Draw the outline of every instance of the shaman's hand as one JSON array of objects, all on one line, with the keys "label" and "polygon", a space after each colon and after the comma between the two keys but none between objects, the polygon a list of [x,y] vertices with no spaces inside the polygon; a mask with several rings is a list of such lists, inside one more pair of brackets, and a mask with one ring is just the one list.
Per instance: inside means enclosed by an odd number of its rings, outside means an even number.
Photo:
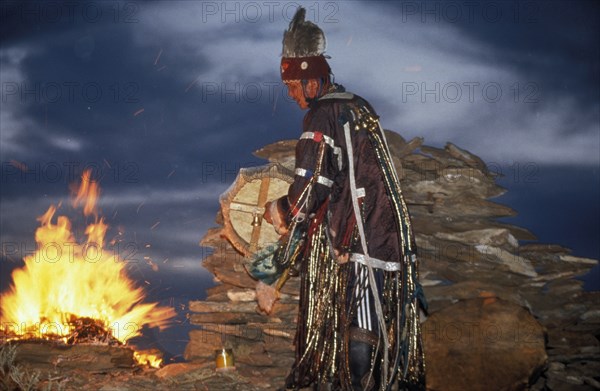
[{"label": "shaman's hand", "polygon": [[261,281],[259,281],[256,286],[256,295],[259,308],[267,314],[269,314],[272,312],[274,303],[279,299],[279,293],[275,287],[268,285]]},{"label": "shaman's hand", "polygon": [[278,209],[276,201],[270,201],[265,204],[265,211],[263,217],[268,223],[272,224],[276,232],[280,235],[284,235],[288,233],[288,228],[285,223],[285,219],[281,215]]},{"label": "shaman's hand", "polygon": [[338,264],[342,265],[343,264],[347,263],[349,260],[349,255],[351,255],[347,252],[345,252],[343,253],[336,249],[334,251],[335,258]]}]

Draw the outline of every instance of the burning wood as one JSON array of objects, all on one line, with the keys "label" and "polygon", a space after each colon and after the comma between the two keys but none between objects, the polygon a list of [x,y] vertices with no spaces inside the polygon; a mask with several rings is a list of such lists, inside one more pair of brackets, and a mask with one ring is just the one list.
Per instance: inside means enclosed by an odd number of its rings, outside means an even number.
[{"label": "burning wood", "polygon": [[74,329],[74,330],[66,339],[66,344],[85,343],[95,343],[111,345],[121,345],[120,341],[112,336],[111,332],[105,328],[101,321],[91,318],[86,317],[84,318],[77,318],[71,323]]},{"label": "burning wood", "polygon": [[82,207],[84,216],[93,218],[93,222],[87,225],[85,232],[86,240],[78,240],[71,228],[71,221],[65,216],[59,216],[53,221],[58,208],[52,205],[44,215],[39,218],[41,225],[36,231],[37,252],[24,258],[25,266],[14,271],[9,291],[0,295],[1,309],[0,319],[5,336],[11,340],[60,340],[68,345],[85,343],[90,344],[121,345],[139,334],[144,325],[164,328],[175,314],[174,308],[158,307],[156,303],[142,303],[144,296],[143,288],[137,287],[127,276],[125,270],[126,263],[117,252],[105,247],[105,238],[108,226],[100,216],[97,207],[100,194],[98,183],[91,178],[90,171],[85,171],[72,203],[73,208]]}]

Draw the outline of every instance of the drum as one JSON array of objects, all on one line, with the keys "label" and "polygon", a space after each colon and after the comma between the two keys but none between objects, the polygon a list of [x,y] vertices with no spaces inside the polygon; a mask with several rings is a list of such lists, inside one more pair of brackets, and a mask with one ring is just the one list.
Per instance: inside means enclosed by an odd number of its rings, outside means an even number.
[{"label": "drum", "polygon": [[237,250],[247,258],[261,250],[271,246],[279,240],[279,236],[272,225],[263,219],[264,207],[267,202],[277,199],[287,194],[289,186],[293,181],[293,172],[276,162],[261,166],[241,169],[236,179],[227,191],[220,196],[220,201],[224,222],[224,235],[233,246]]}]

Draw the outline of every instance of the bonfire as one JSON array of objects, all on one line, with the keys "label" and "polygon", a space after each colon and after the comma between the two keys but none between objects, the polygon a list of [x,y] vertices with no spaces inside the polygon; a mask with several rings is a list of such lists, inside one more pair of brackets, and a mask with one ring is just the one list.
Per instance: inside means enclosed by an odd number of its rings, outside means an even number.
[{"label": "bonfire", "polygon": [[[117,252],[105,243],[108,226],[100,215],[97,206],[100,194],[98,182],[92,179],[90,170],[82,174],[81,183],[73,194],[71,206],[76,210],[82,210],[86,220],[92,220],[85,228],[84,238],[77,238],[68,217],[61,215],[55,217],[60,206],[51,205],[45,213],[38,218],[40,225],[35,232],[36,253],[24,257],[24,266],[13,271],[11,284],[7,292],[0,295],[1,312],[0,320],[5,337],[11,340],[25,340],[38,339],[59,341],[64,344],[93,343],[120,345],[139,335],[144,326],[166,328],[176,312],[170,307],[161,307],[156,303],[144,303],[145,293],[126,275],[126,263]],[[160,365],[158,361],[137,354],[139,361]]]}]

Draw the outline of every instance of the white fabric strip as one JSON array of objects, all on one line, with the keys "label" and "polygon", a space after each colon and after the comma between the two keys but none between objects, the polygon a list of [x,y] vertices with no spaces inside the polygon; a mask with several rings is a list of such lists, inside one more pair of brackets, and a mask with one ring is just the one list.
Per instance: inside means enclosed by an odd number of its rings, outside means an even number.
[{"label": "white fabric strip", "polygon": [[317,179],[317,183],[324,185],[331,188],[334,182],[331,180],[323,176],[318,176]]},{"label": "white fabric strip", "polygon": [[[362,248],[367,260],[369,260],[365,233],[358,203],[358,199],[356,182],[354,170],[354,163],[352,142],[350,130],[350,122],[344,123],[344,132],[348,156],[349,166],[349,178],[352,197],[353,208],[359,233]],[[388,349],[390,345],[382,307],[379,297],[378,287],[377,287],[372,267],[367,261],[366,265],[368,269],[369,279],[373,293],[375,308],[379,324],[379,333],[383,339],[384,344],[383,351],[383,368],[388,368],[389,358],[389,354]],[[387,385],[387,371],[383,371],[382,382]],[[376,349],[376,355],[379,350],[379,343]]]},{"label": "white fabric strip", "polygon": [[355,275],[356,280],[355,297],[357,300],[357,322],[359,327],[371,331],[373,331],[371,319],[370,302],[368,294],[368,288],[369,284],[368,279],[368,270],[355,262]]},{"label": "white fabric strip", "polygon": [[[335,143],[333,139],[330,137],[321,133],[322,137],[326,144],[333,148],[335,147]],[[310,139],[314,140],[315,136],[315,132],[304,132],[300,137],[300,139]]]},{"label": "white fabric strip", "polygon": [[[295,170],[295,174],[302,177],[307,177],[308,175],[308,170],[301,168],[296,168]],[[311,174],[310,176],[312,176]]]},{"label": "white fabric strip", "polygon": [[360,299],[361,294],[360,290],[361,272],[358,264],[354,265],[356,279],[355,288],[355,297],[357,301],[357,323],[360,328],[365,328],[365,323],[363,317],[362,302]]},{"label": "white fabric strip", "polygon": [[[317,183],[330,187],[332,186],[334,182],[328,178],[327,178],[323,176],[317,176],[316,181]],[[309,177],[313,175],[307,170],[302,168],[301,168],[296,168],[295,170],[295,174],[302,177]]]},{"label": "white fabric strip", "polygon": [[333,148],[333,152],[337,157],[337,161],[338,169],[341,170],[343,166],[342,153],[340,152],[342,152],[341,148],[336,146],[336,147]]},{"label": "white fabric strip", "polygon": [[363,267],[359,267],[361,275],[361,281],[365,281],[365,289],[363,293],[362,303],[363,309],[363,313],[365,321],[365,329],[372,331],[371,318],[370,308],[369,291],[368,289],[369,285],[368,276],[368,272],[367,268]]},{"label": "white fabric strip", "polygon": [[350,261],[364,265],[369,265],[375,268],[380,269],[387,271],[401,271],[401,264],[398,262],[390,262],[381,260],[376,258],[368,257],[368,261],[364,254],[352,253],[350,256]]},{"label": "white fabric strip", "polygon": [[[322,134],[323,139],[327,145],[329,145],[333,149],[333,153],[337,156],[337,161],[338,169],[342,170],[342,151],[340,147],[335,146],[334,139],[326,135]],[[315,136],[315,132],[303,132],[299,139],[309,139],[314,140]]]}]

